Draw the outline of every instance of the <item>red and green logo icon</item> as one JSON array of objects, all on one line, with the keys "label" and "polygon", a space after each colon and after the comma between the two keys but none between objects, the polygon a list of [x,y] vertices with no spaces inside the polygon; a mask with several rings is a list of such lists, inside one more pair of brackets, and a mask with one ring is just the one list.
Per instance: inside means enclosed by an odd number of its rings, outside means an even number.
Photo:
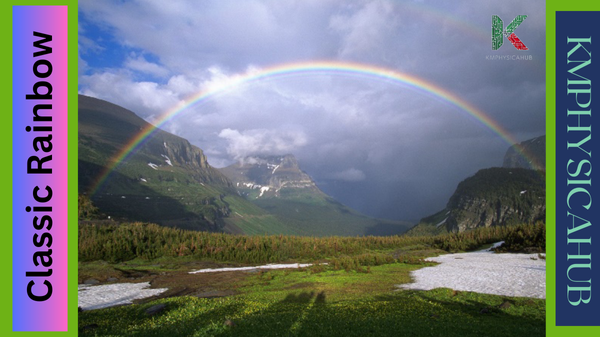
[{"label": "red and green logo icon", "polygon": [[521,50],[528,50],[527,46],[520,40],[514,32],[521,24],[527,17],[527,15],[519,15],[515,17],[505,29],[503,21],[500,17],[496,15],[492,15],[492,50],[498,50],[502,46],[504,41],[504,36],[508,39],[516,49]]}]

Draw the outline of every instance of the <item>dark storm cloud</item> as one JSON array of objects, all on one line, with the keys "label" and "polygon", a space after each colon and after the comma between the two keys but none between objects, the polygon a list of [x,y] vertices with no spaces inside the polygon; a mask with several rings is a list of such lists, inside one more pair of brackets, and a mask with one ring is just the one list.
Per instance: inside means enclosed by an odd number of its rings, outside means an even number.
[{"label": "dark storm cloud", "polygon": [[[85,44],[80,79],[80,92],[108,100],[131,109],[150,121],[197,91],[220,86],[238,74],[284,63],[317,60],[352,61],[396,70],[424,79],[457,95],[493,119],[520,141],[543,134],[545,127],[545,9],[543,1],[320,1],[216,1],[79,1],[83,19],[80,40]],[[184,137],[205,150],[212,165],[223,166],[248,155],[294,153],[306,171],[339,200],[372,215],[414,220],[443,208],[458,182],[482,168],[501,165],[503,155],[509,145],[502,138],[466,112],[440,99],[407,86],[371,78],[355,78],[328,73],[316,75],[265,81],[242,85],[188,109],[165,125],[166,129]],[[525,52],[517,51],[506,39],[501,50],[491,51],[491,17],[499,14],[506,26],[517,14],[529,16],[515,32],[531,50]],[[531,55],[532,61],[494,61],[485,58],[490,55]],[[95,60],[118,54],[119,65],[95,66]],[[92,36],[104,37],[96,42]]]}]

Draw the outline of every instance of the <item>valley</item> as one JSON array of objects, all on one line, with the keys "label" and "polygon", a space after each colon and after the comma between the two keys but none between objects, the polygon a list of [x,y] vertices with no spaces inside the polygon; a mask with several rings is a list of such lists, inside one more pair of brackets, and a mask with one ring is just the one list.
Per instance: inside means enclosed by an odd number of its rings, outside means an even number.
[{"label": "valley", "polygon": [[[502,240],[506,242],[498,249],[545,269],[541,256],[545,251],[545,171],[526,168],[532,162],[515,160],[515,149],[508,149],[503,168],[482,169],[459,184],[444,209],[415,223],[368,217],[340,203],[322,191],[293,154],[246,157],[220,170],[211,166],[204,151],[187,140],[151,126],[134,113],[105,101],[80,95],[79,150],[79,276],[80,292],[79,335],[84,336],[165,336],[316,335],[339,336],[393,335],[402,330],[408,335],[482,336],[504,336],[514,334],[542,336],[545,330],[545,301],[525,293],[487,294],[456,286],[437,286],[430,290],[398,290],[411,287],[417,272],[437,264],[428,259],[443,255],[455,260],[464,258],[448,254],[477,251]],[[255,268],[265,264],[303,264],[299,268],[274,270]],[[93,303],[93,297],[106,297],[109,308]],[[193,273],[201,269],[231,268],[227,271]],[[149,297],[137,297],[140,291],[149,291]],[[539,148],[542,139],[531,142]],[[124,301],[116,295],[127,292]],[[150,136],[138,140],[143,131]],[[446,281],[439,274],[435,281]]]}]

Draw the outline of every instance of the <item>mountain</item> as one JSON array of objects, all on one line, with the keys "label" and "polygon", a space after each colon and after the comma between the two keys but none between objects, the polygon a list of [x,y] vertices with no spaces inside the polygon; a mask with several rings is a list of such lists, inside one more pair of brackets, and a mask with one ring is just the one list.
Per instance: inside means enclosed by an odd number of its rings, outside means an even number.
[{"label": "mountain", "polygon": [[479,227],[501,226],[535,222],[545,220],[545,172],[518,168],[490,168],[478,171],[475,175],[466,179],[459,184],[456,190],[449,200],[445,209],[433,215],[423,219],[409,231],[409,235],[433,235],[448,232],[461,232]]},{"label": "mountain", "polygon": [[325,198],[327,197],[316,185],[310,176],[301,170],[295,157],[289,154],[284,156],[252,157],[248,157],[242,161],[219,170],[232,181],[233,181],[237,189],[249,198],[254,199],[260,198],[265,199],[273,197],[282,197],[288,199],[307,197],[313,196],[319,198]]},{"label": "mountain", "polygon": [[[516,168],[539,169],[545,170],[546,148],[546,137],[544,135],[520,143],[512,146],[508,149],[504,157],[503,163],[503,167],[508,168]],[[521,151],[527,154],[527,159],[520,153]]]},{"label": "mountain", "polygon": [[309,175],[301,170],[297,160],[292,154],[280,156],[258,156],[245,158],[239,162],[219,170],[234,183],[240,194],[257,205],[273,214],[301,235],[389,235],[403,233],[411,225],[406,222],[375,219],[361,214],[347,207],[321,191]]},{"label": "mountain", "polygon": [[545,219],[545,176],[542,171],[538,171],[516,168],[491,168],[482,170],[476,174],[460,183],[448,203],[447,207],[450,211],[446,223],[447,231],[460,232],[478,227],[484,227],[530,223]]},{"label": "mountain", "polygon": [[113,162],[115,155],[123,151],[133,138],[150,125],[131,111],[108,102],[79,94],[79,193],[88,195],[100,212],[118,220],[155,222],[162,225],[189,229],[219,231],[235,233],[264,234],[285,226],[272,215],[239,196],[231,181],[208,163],[203,151],[182,138],[158,129],[115,167],[103,184],[92,194],[97,181]]}]

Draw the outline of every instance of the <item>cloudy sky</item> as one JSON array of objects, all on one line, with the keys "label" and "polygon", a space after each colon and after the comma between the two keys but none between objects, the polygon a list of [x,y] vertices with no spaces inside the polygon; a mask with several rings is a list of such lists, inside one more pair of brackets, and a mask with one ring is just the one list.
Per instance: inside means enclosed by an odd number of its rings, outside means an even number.
[{"label": "cloudy sky", "polygon": [[[350,62],[383,68],[420,79],[448,91],[482,111],[519,141],[545,134],[545,1],[523,1],[247,0],[164,1],[79,0],[79,92],[127,107],[150,122],[198,92],[211,89],[243,74],[286,64],[317,61]],[[292,153],[297,157],[303,170],[310,174],[322,189],[346,204],[370,215],[399,219],[415,220],[442,209],[459,182],[483,168],[501,166],[504,153],[510,144],[467,112],[434,94],[376,76],[353,76],[343,72],[323,71],[279,77],[271,77],[235,86],[186,109],[164,124],[163,128],[187,139],[204,150],[212,166],[222,167],[248,156]],[[491,15],[501,16],[506,27],[516,15],[529,15],[515,32],[530,50],[518,52],[507,39],[497,52],[491,49]],[[528,55],[529,60],[490,60],[490,56]]]}]

